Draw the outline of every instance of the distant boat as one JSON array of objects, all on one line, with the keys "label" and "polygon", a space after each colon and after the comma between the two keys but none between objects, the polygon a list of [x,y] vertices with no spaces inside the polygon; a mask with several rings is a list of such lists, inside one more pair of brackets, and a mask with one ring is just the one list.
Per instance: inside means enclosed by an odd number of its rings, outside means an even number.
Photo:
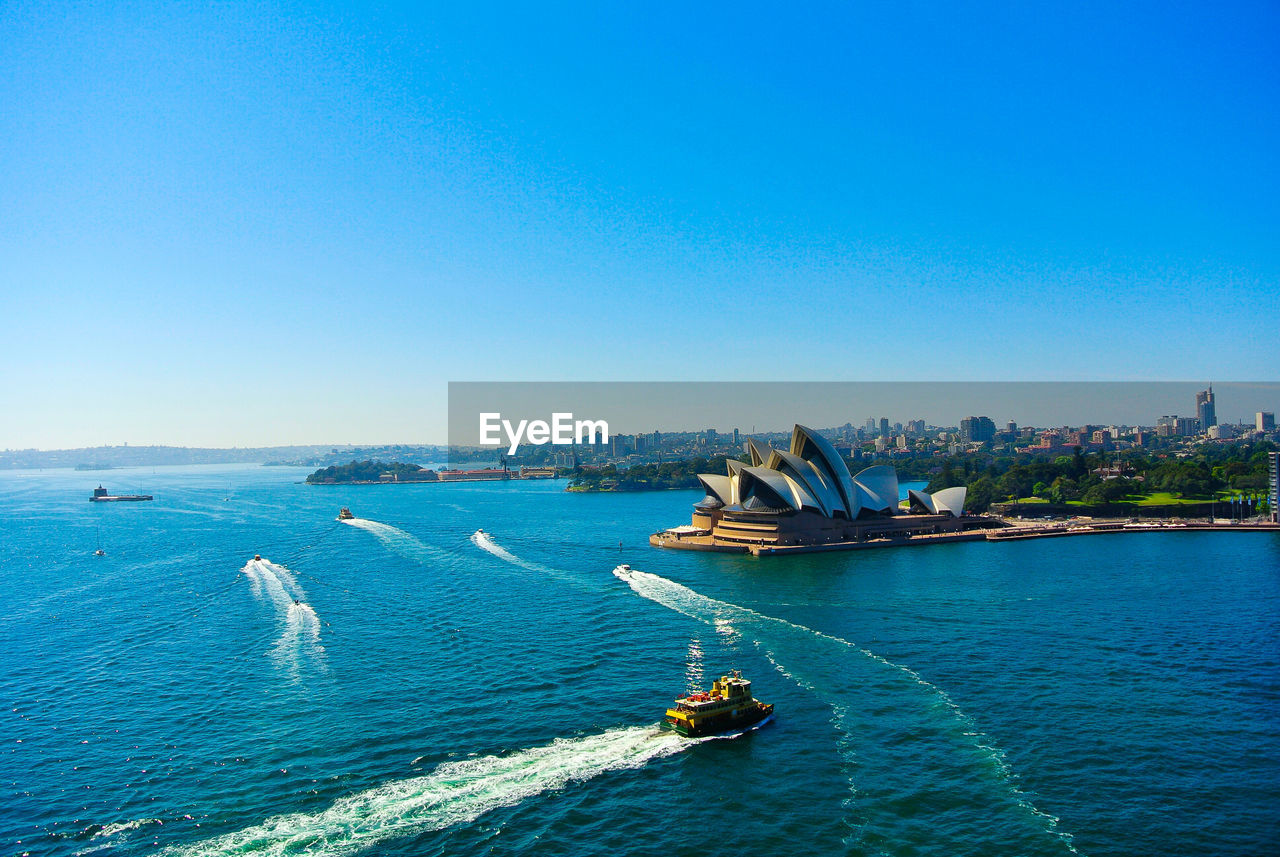
[{"label": "distant boat", "polygon": [[355,516],[353,515],[348,507],[341,507],[340,511],[337,517],[338,521],[347,520],[352,520]]},{"label": "distant boat", "polygon": [[136,501],[149,501],[154,500],[153,495],[110,495],[106,489],[100,485],[99,487],[94,490],[90,498],[90,502]]},{"label": "distant boat", "polygon": [[259,554],[255,554],[253,559],[255,560],[253,561],[261,561],[262,559],[260,555]]},{"label": "distant boat", "polygon": [[95,556],[105,556],[105,552],[102,546],[100,536],[100,529],[99,527],[97,538],[97,548],[94,553]]}]

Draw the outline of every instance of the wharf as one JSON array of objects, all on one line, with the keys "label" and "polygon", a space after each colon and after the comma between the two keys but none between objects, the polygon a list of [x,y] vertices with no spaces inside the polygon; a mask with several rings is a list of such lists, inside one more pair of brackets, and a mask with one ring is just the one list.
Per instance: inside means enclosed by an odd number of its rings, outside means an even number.
[{"label": "wharf", "polygon": [[985,528],[959,531],[890,536],[863,540],[790,545],[733,543],[714,538],[709,532],[668,530],[650,536],[651,546],[716,552],[745,553],[758,556],[861,550],[974,541],[1000,542],[1088,535],[1155,532],[1280,532],[1280,524],[1264,522],[1205,521],[1143,522],[1109,519],[1082,520],[1047,524],[987,518]]},{"label": "wharf", "polygon": [[1134,522],[1103,519],[1095,519],[1046,525],[1020,522],[1007,522],[1009,526],[987,532],[986,537],[988,541],[995,541],[1122,533],[1203,531],[1254,532],[1280,532],[1280,524],[1267,522],[1237,521],[1193,520],[1162,522]]}]

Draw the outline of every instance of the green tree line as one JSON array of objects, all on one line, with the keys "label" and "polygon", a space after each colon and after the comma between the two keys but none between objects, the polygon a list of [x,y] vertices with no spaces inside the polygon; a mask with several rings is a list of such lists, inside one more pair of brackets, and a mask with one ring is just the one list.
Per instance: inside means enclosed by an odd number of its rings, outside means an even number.
[{"label": "green tree line", "polygon": [[[1004,456],[976,453],[948,457],[931,477],[927,489],[931,492],[954,486],[968,486],[966,509],[977,512],[986,511],[992,503],[1035,497],[1054,503],[1078,501],[1089,505],[1119,503],[1157,492],[1167,492],[1179,498],[1209,500],[1223,491],[1254,495],[1268,490],[1268,453],[1275,451],[1275,445],[1268,441],[1238,444],[1202,444],[1185,457],[1153,456],[1140,450],[1103,454],[1086,454],[1077,448],[1074,454],[1051,457]],[[1125,473],[1111,479],[1094,471],[1118,465]]]},{"label": "green tree line", "polygon": [[596,468],[581,467],[575,470],[569,488],[580,490],[608,490],[631,491],[698,487],[697,473],[727,473],[726,457],[719,456],[708,459],[701,457],[692,459],[651,464],[642,464],[620,469],[613,465]]},{"label": "green tree line", "polygon": [[403,479],[412,475],[420,474],[423,468],[416,464],[396,462],[385,463],[377,460],[367,460],[363,461],[353,461],[347,464],[330,466],[316,470],[306,478],[306,482],[314,484],[328,482],[377,482],[383,473],[393,473],[399,478]]}]

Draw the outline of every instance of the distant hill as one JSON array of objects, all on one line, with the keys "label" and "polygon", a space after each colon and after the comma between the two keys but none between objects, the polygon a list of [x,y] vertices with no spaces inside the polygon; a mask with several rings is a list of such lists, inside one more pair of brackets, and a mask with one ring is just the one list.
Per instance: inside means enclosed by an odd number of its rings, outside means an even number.
[{"label": "distant hill", "polygon": [[429,445],[387,445],[365,446],[343,445],[306,445],[251,448],[201,448],[158,446],[125,446],[121,445],[59,450],[0,450],[0,469],[34,469],[87,467],[107,469],[117,467],[241,463],[321,467],[348,462],[354,459],[385,459],[425,465],[437,464],[448,458],[444,447]]},{"label": "distant hill", "polygon": [[355,483],[374,483],[387,481],[410,482],[437,481],[437,474],[431,470],[425,470],[417,464],[398,462],[385,463],[377,460],[364,460],[321,468],[308,476],[306,482],[310,484]]}]

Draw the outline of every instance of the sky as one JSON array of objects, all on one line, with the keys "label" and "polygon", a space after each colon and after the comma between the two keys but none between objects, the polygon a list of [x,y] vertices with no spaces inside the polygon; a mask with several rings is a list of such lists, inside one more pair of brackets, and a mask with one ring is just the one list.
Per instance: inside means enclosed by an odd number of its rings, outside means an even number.
[{"label": "sky", "polygon": [[0,2],[0,448],[56,448],[128,442],[210,446],[444,441],[449,381],[1274,380],[1280,287],[1280,11],[1276,4],[814,4],[787,10],[772,4],[195,4]]}]

